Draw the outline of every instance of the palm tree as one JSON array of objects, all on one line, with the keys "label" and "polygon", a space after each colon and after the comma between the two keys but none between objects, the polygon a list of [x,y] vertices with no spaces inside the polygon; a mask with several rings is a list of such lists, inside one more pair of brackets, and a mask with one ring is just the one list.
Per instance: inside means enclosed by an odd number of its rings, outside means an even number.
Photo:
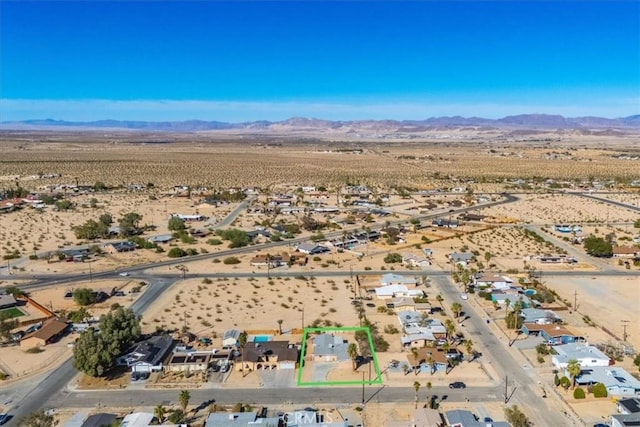
[{"label": "palm tree", "polygon": [[154,414],[155,416],[158,420],[159,424],[163,424],[166,411],[162,404],[156,406],[154,410]]},{"label": "palm tree", "polygon": [[463,346],[464,346],[467,353],[470,357],[469,358],[469,362],[471,362],[471,357],[473,350],[473,343],[471,339],[467,339],[463,341]]},{"label": "palm tree", "polygon": [[451,307],[451,309],[454,314],[455,318],[458,318],[460,314],[462,311],[462,307],[460,303],[456,302],[454,302]]},{"label": "palm tree", "polygon": [[430,368],[430,374],[433,375],[435,371],[435,360],[431,354],[429,354],[426,361],[429,364]]},{"label": "palm tree", "polygon": [[189,403],[190,398],[191,396],[189,391],[187,390],[182,390],[179,395],[179,401],[182,408],[183,412],[186,412],[186,409]]},{"label": "palm tree", "polygon": [[452,340],[453,336],[455,332],[455,325],[451,319],[447,319],[445,322],[445,327],[447,335],[447,340]]},{"label": "palm tree", "polygon": [[505,316],[508,315],[509,310],[511,302],[512,301],[508,298],[507,297],[504,301],[505,305]]},{"label": "palm tree", "polygon": [[413,388],[414,386],[415,394],[415,409],[417,409],[418,401],[418,392],[420,388],[420,384],[418,381],[414,381]]},{"label": "palm tree", "polygon": [[431,409],[432,404],[431,400],[430,391],[432,388],[432,384],[431,382],[427,382],[426,385],[427,393],[427,400],[428,408]]},{"label": "palm tree", "polygon": [[242,366],[243,378],[245,375],[244,357],[245,355],[245,348],[247,341],[247,335],[244,331],[239,335],[238,340],[238,344],[241,349],[242,355]]},{"label": "palm tree", "polygon": [[440,305],[442,307],[440,308],[444,308],[442,306],[443,298],[439,293],[436,297],[436,299]]},{"label": "palm tree", "polygon": [[283,321],[284,320],[281,319],[277,320],[277,321],[279,328],[279,335],[282,335],[282,327]]},{"label": "palm tree", "polygon": [[569,374],[571,378],[572,388],[575,388],[575,380],[578,375],[580,375],[581,371],[581,366],[579,361],[575,359],[572,359],[567,362],[567,366],[566,369]]},{"label": "palm tree", "polygon": [[347,352],[349,356],[352,361],[353,370],[355,371],[357,370],[356,359],[358,355],[358,349],[356,344],[354,343],[350,343],[347,348]]}]

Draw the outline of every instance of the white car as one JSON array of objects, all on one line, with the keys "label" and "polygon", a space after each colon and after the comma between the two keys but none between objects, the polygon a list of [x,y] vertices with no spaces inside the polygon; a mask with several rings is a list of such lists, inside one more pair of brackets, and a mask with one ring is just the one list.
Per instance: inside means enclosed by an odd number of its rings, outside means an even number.
[{"label": "white car", "polygon": [[461,293],[460,296],[461,299],[464,300],[468,300],[468,295],[465,293]]},{"label": "white car", "polygon": [[127,272],[123,272],[118,275],[125,277],[129,276],[129,273]]}]

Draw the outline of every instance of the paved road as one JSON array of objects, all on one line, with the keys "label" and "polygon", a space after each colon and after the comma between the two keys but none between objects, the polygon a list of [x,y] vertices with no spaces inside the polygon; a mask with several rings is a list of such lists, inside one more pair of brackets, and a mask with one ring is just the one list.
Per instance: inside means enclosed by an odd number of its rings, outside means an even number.
[{"label": "paved road", "polygon": [[221,221],[215,225],[215,228],[224,228],[230,226],[240,213],[246,210],[249,203],[256,199],[255,195],[250,197],[248,197],[243,201],[230,213]]},{"label": "paved road", "polygon": [[[621,202],[605,198],[594,196],[593,194],[581,193],[571,193],[573,194],[582,197],[602,202],[619,207],[629,209],[635,211],[640,212],[640,206],[635,206],[631,205]],[[603,193],[606,194],[608,193]]]},{"label": "paved road", "polygon": [[[505,377],[508,377],[509,393],[517,386],[513,399],[517,399],[519,406],[525,406],[525,411],[536,426],[560,426],[567,425],[567,420],[556,409],[548,407],[548,401],[541,397],[541,390],[537,383],[529,374],[534,372],[527,372],[513,356],[508,348],[506,338],[496,336],[485,321],[486,317],[470,300],[465,301],[460,299],[460,288],[455,286],[449,277],[438,276],[433,278],[433,283],[448,303],[457,302],[461,304],[464,311],[470,317],[464,321],[464,327],[459,327],[466,337],[472,340],[475,348],[483,354],[482,358],[484,363],[489,362],[501,377],[495,380],[502,381],[502,385],[499,389],[499,397],[504,399],[504,385]],[[511,400],[508,404],[514,404]]]},{"label": "paved road", "polygon": [[[329,386],[325,387],[303,387],[275,389],[239,389],[231,388],[190,390],[192,403],[198,403],[212,399],[221,404],[247,403],[257,406],[261,404],[274,405],[283,405],[289,402],[300,405],[362,403],[362,387],[342,387]],[[179,390],[151,390],[139,391],[119,390],[115,391],[71,392],[63,391],[47,402],[45,408],[64,407],[95,407],[99,404],[118,407],[155,406],[161,402],[177,403]],[[447,387],[435,387],[430,390],[431,395],[449,401],[462,402],[466,399],[480,402],[501,400],[499,387],[478,387],[452,390]],[[412,402],[415,396],[413,387],[391,387],[374,385],[376,386],[365,386],[365,402]],[[425,395],[423,390],[421,396]]]}]

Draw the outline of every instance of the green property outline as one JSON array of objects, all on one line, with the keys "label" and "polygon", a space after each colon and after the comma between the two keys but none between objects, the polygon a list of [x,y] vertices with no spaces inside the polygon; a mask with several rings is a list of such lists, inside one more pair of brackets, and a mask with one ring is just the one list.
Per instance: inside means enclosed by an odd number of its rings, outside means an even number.
[{"label": "green property outline", "polygon": [[[375,351],[372,338],[371,333],[368,327],[319,327],[315,328],[303,328],[302,346],[300,354],[298,375],[297,376],[297,386],[324,386],[347,385],[359,385],[382,384],[382,375],[378,363],[377,355]],[[308,335],[315,332],[325,333],[326,332],[356,332],[358,331],[365,331],[367,335],[374,366],[376,377],[375,379],[360,381],[340,381],[306,382],[302,381],[302,377],[304,366],[304,358]]]}]

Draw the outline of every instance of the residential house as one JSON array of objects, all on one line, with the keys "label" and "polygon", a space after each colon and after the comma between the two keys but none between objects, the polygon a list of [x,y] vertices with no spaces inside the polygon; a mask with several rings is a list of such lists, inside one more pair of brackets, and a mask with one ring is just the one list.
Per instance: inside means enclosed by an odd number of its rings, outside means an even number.
[{"label": "residential house", "polygon": [[177,217],[183,221],[186,222],[199,222],[208,220],[209,218],[205,216],[197,214],[195,215],[186,215],[175,213],[173,213],[169,215],[169,220],[173,217]]},{"label": "residential house", "polygon": [[98,413],[90,416],[84,421],[81,427],[98,427],[111,426],[117,418],[117,415],[113,414],[105,413]]},{"label": "residential house", "polygon": [[457,228],[459,225],[459,221],[455,220],[448,220],[446,219],[440,218],[432,221],[432,226],[439,227],[453,228]]},{"label": "residential house", "polygon": [[236,329],[232,329],[224,331],[222,339],[222,343],[224,347],[236,346],[238,343],[239,338],[241,334],[241,331]]},{"label": "residential house", "polygon": [[619,414],[636,414],[640,413],[640,398],[628,398],[624,399],[619,399],[616,404]]},{"label": "residential house", "polygon": [[404,285],[389,285],[380,287],[374,289],[377,298],[382,299],[387,299],[401,297],[424,297],[424,292],[420,289],[408,289],[408,287]]},{"label": "residential house", "polygon": [[509,423],[505,421],[491,421],[490,423],[486,423],[478,421],[473,413],[467,410],[452,410],[444,412],[444,417],[447,423],[446,425],[452,427],[510,427]]},{"label": "residential house", "polygon": [[45,321],[40,328],[24,336],[20,342],[20,348],[25,351],[31,349],[31,348],[42,347],[57,341],[69,330],[69,324],[61,319],[57,318],[52,318]]},{"label": "residential house", "polygon": [[263,369],[295,369],[297,365],[299,353],[297,346],[286,341],[269,341],[267,342],[250,342],[245,345],[243,350],[244,354],[242,357],[238,357],[234,366],[236,370],[248,370],[253,371]]},{"label": "residential house", "polygon": [[162,235],[152,236],[147,239],[149,242],[159,244],[164,244],[168,243],[174,239],[174,237],[170,234],[164,234],[166,235]]},{"label": "residential house", "polygon": [[554,346],[555,353],[552,357],[552,362],[555,367],[559,369],[565,369],[569,361],[573,359],[577,360],[582,368],[599,366],[604,367],[611,365],[613,361],[604,353],[597,348],[588,344],[576,343],[569,343],[566,344]]},{"label": "residential house", "polygon": [[620,258],[636,259],[640,258],[640,248],[637,247],[617,246],[612,247],[613,257]]},{"label": "residential house", "polygon": [[211,412],[208,416],[203,427],[248,427],[260,425],[278,427],[283,426],[282,422],[277,417],[267,418],[259,418],[257,412],[235,412],[231,413],[223,412]]},{"label": "residential house", "polygon": [[297,251],[303,253],[310,255],[322,254],[331,251],[325,246],[319,245],[311,243],[300,243],[296,248]]},{"label": "residential house", "polygon": [[635,427],[640,426],[640,413],[634,413],[632,414],[619,414],[611,415],[610,420],[610,427]]},{"label": "residential house", "polygon": [[474,256],[473,254],[464,252],[460,253],[455,252],[448,255],[450,261],[456,265],[460,265],[465,268],[468,264],[470,262],[473,260]]},{"label": "residential house", "polygon": [[313,338],[313,361],[322,362],[339,362],[349,360],[349,356],[347,351],[349,343],[344,339],[342,337],[326,333],[318,335]]},{"label": "residential house", "polygon": [[102,245],[102,250],[109,254],[113,254],[133,251],[137,248],[134,242],[128,241],[121,241],[117,242],[110,242]]},{"label": "residential house", "polygon": [[505,290],[511,287],[514,281],[509,277],[496,274],[492,273],[485,273],[474,279],[475,285],[481,288],[485,288],[489,287],[493,289],[500,290]]},{"label": "residential house", "polygon": [[403,285],[409,287],[414,287],[418,284],[415,278],[411,278],[405,277],[401,275],[390,273],[388,273],[383,275],[380,281],[381,286],[396,285]]},{"label": "residential house", "polygon": [[420,347],[407,353],[407,360],[409,365],[414,371],[431,373],[429,372],[445,371],[449,364],[446,354],[442,349],[431,347]]},{"label": "residential house", "polygon": [[413,254],[409,253],[404,253],[402,256],[402,264],[406,266],[422,268],[423,269],[427,269],[430,265],[429,261],[425,258],[419,257]]},{"label": "residential house", "polygon": [[576,384],[583,386],[587,386],[602,383],[606,388],[609,396],[627,396],[640,397],[640,380],[637,379],[624,369],[617,367],[601,367],[590,367],[582,370],[580,375],[575,378]]},{"label": "residential house", "polygon": [[259,237],[261,237],[265,239],[269,239],[271,237],[271,233],[269,231],[262,229],[257,229],[246,232],[247,235],[250,240],[253,240]]},{"label": "residential house", "polygon": [[583,340],[584,339],[562,326],[556,325],[550,325],[531,323],[523,323],[521,330],[526,335],[542,336],[549,344],[554,345],[565,344]]},{"label": "residential house", "polygon": [[298,410],[286,413],[284,418],[286,419],[286,427],[348,427],[349,423],[348,421],[339,421],[332,418],[338,418],[338,416],[333,417],[323,416],[325,415],[314,410],[305,409],[303,410]]},{"label": "residential house", "polygon": [[172,338],[167,335],[160,335],[158,336],[153,336],[136,344],[127,354],[118,357],[116,361],[117,365],[130,367],[132,372],[155,372],[163,370],[163,362],[174,344]]},{"label": "residential house", "polygon": [[492,293],[491,296],[492,301],[503,307],[507,304],[507,299],[509,302],[509,306],[512,310],[515,306],[516,302],[519,302],[521,308],[526,308],[530,307],[534,305],[530,299],[526,296],[514,293]]},{"label": "residential house", "polygon": [[429,311],[431,308],[431,304],[427,303],[416,303],[413,298],[407,297],[397,297],[399,298],[394,298],[385,303],[388,309],[405,311]]},{"label": "residential house", "polygon": [[149,427],[154,419],[154,413],[138,412],[132,412],[134,413],[127,414],[122,421],[120,427]]},{"label": "residential house", "polygon": [[17,302],[12,294],[0,293],[0,309],[2,309],[14,307],[17,305]]},{"label": "residential house", "polygon": [[171,356],[167,364],[163,369],[167,372],[187,372],[206,371],[209,366],[212,356],[211,352],[174,352]]},{"label": "residential house", "polygon": [[522,308],[520,311],[520,315],[523,319],[523,323],[551,324],[557,323],[561,322],[561,318],[554,312],[550,310],[545,310],[534,308]]}]

